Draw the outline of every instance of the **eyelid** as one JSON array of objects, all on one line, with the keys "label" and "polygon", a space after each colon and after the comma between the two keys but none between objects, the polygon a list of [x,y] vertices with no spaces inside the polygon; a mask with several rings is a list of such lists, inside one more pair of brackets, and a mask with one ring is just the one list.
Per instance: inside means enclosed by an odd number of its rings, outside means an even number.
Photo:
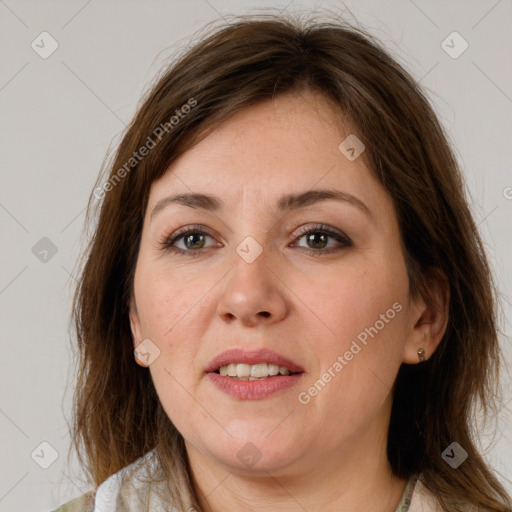
[{"label": "eyelid", "polygon": [[190,232],[203,232],[211,236],[213,235],[213,230],[203,225],[197,224],[190,224],[179,228],[166,238],[169,239],[172,235],[173,239],[175,239],[182,235],[186,234]]},{"label": "eyelid", "polygon": [[307,224],[298,228],[298,231],[293,234],[294,238],[298,238],[302,236],[311,232],[323,232],[332,236],[336,238],[339,238],[348,243],[352,243],[351,239],[347,235],[341,231],[324,224]]}]

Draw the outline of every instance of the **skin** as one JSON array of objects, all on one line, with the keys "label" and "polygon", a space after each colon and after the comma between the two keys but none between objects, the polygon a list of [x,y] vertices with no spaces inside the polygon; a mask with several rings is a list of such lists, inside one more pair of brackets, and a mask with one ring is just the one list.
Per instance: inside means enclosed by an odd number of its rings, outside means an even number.
[{"label": "skin", "polygon": [[[411,298],[396,216],[390,196],[369,171],[363,155],[351,162],[337,149],[340,143],[353,129],[325,97],[309,91],[280,96],[237,113],[173,163],[164,176],[152,184],[136,269],[130,316],[135,348],[143,339],[150,339],[161,353],[148,367],[163,407],[184,438],[196,488],[204,511],[276,511],[395,511],[407,481],[393,477],[386,455],[387,430],[392,402],[391,388],[401,363],[417,364],[419,347],[430,357],[444,334],[447,318],[447,291],[443,282],[432,281],[432,288],[443,307],[434,313],[421,298]],[[218,353],[230,348],[268,348],[296,361],[305,371],[298,385],[261,400],[239,400],[223,394],[205,377],[204,368]],[[403,307],[307,404],[299,403],[298,394],[309,389],[365,329],[371,326],[397,302]],[[369,208],[371,216],[348,202],[328,200],[284,213],[274,210],[281,195],[321,188],[340,190],[356,196]],[[213,193],[225,203],[223,209],[213,212],[178,204],[169,204],[151,219],[150,214],[157,202],[173,193]],[[203,238],[178,239],[173,246],[189,253],[170,252],[161,246],[178,228],[196,223],[208,230]],[[250,264],[235,250],[247,236],[252,236],[264,251]],[[318,240],[322,233],[314,224],[323,224],[347,235],[353,243],[347,247],[332,237]],[[250,441],[262,458],[249,468],[236,455]],[[317,242],[298,232],[300,226],[309,226],[317,235]]]}]

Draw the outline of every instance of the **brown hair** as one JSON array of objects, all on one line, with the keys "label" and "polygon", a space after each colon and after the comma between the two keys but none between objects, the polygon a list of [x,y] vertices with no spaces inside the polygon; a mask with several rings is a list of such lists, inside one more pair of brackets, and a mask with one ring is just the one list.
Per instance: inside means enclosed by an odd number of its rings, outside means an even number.
[{"label": "brown hair", "polygon": [[[136,262],[150,186],[179,154],[187,150],[210,128],[253,103],[305,89],[319,91],[340,106],[366,147],[365,155],[372,171],[392,197],[401,231],[412,295],[422,294],[428,301],[429,270],[438,269],[449,278],[450,302],[448,327],[439,347],[428,361],[420,365],[401,365],[396,381],[388,439],[388,457],[394,474],[403,478],[422,472],[425,484],[438,498],[447,512],[470,506],[482,511],[511,511],[510,499],[475,447],[474,412],[479,405],[486,412],[495,402],[500,354],[497,333],[496,291],[478,231],[469,209],[458,165],[437,117],[414,79],[366,32],[341,21],[293,20],[289,15],[247,16],[216,28],[165,70],[142,101],[110,164],[106,165],[109,179],[90,196],[87,220],[97,217],[74,300],[73,316],[78,338],[79,370],[74,399],[73,443],[81,462],[96,485],[155,447],[175,500],[184,510],[191,506],[200,509],[192,484],[183,439],[161,407],[149,372],[135,364],[128,314]],[[440,455],[455,440],[470,454],[466,462],[453,470]],[[151,147],[142,158],[142,146]],[[98,206],[93,196],[103,199]]]}]

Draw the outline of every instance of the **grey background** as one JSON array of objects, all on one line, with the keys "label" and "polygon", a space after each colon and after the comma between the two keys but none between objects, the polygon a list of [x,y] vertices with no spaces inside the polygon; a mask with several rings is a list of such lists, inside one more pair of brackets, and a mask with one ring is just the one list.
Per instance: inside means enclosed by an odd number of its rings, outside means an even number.
[{"label": "grey background", "polygon": [[[512,4],[510,0],[446,1],[407,0],[328,2],[261,2],[245,0],[127,1],[40,1],[0,0],[0,130],[2,186],[0,190],[0,225],[3,238],[0,271],[1,350],[0,412],[1,454],[0,483],[0,511],[48,510],[86,491],[76,459],[69,466],[65,463],[70,441],[66,423],[74,381],[68,324],[76,261],[83,245],[82,232],[86,202],[109,145],[119,142],[121,132],[134,113],[143,90],[173,51],[188,44],[193,33],[207,22],[224,15],[260,11],[268,6],[297,11],[325,7],[354,16],[361,24],[377,35],[427,90],[437,112],[449,132],[465,173],[474,211],[503,297],[502,340],[509,364],[512,357],[510,344],[512,272],[511,260],[512,180],[511,166],[512,42]],[[499,416],[496,433],[482,436],[482,448],[508,489],[512,493],[512,397],[510,376],[503,375],[504,407]],[[455,30],[470,44],[467,50],[456,59],[447,54],[440,43]],[[30,45],[44,30],[50,33],[60,46],[45,60]],[[37,465],[51,462],[52,449],[59,456],[47,470]],[[460,42],[448,40],[454,51],[461,48]],[[58,251],[53,256],[49,245],[46,236]]]}]

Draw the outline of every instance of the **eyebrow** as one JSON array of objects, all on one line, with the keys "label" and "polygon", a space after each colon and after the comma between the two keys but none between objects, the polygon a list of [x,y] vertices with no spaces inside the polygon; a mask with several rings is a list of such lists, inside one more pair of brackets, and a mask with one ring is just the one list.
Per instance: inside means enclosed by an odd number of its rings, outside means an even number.
[{"label": "eyebrow", "polygon": [[[356,197],[348,193],[336,190],[328,189],[315,189],[300,193],[283,195],[278,201],[276,209],[280,212],[286,212],[306,207],[316,203],[328,200],[334,200],[346,202],[356,207],[373,219],[372,213],[365,203]],[[158,201],[151,213],[150,218],[152,219],[162,210],[170,204],[179,204],[196,209],[201,209],[214,212],[222,209],[224,203],[218,197],[211,195],[199,193],[184,193],[170,196]]]}]

